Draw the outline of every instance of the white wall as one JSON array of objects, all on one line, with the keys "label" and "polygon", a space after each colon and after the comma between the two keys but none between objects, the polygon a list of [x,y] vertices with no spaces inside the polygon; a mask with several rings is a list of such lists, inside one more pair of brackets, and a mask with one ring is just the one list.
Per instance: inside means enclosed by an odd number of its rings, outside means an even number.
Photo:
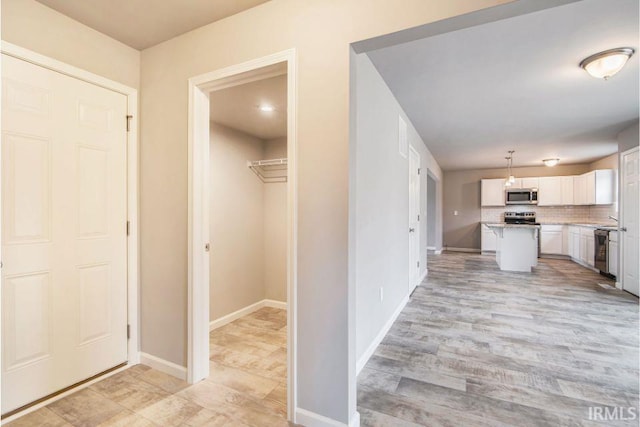
[{"label": "white wall", "polygon": [[[287,301],[287,183],[269,183],[264,185],[264,278],[265,298],[283,302]],[[287,139],[283,138],[264,141],[263,159],[283,158],[287,157]]]},{"label": "white wall", "polygon": [[436,229],[437,216],[436,211],[437,204],[436,195],[436,181],[431,177],[427,175],[427,214],[426,218],[427,224],[427,247],[436,247],[436,236],[437,238]]},{"label": "white wall", "polygon": [[2,40],[15,44],[124,84],[138,89],[140,80],[140,52],[87,26],[80,23],[34,0],[1,0],[1,15]]},{"label": "white wall", "polygon": [[640,130],[639,123],[636,119],[636,122],[619,133],[617,138],[618,142],[619,152],[623,152],[635,147],[640,144],[640,136],[639,138]]},{"label": "white wall", "polygon": [[210,319],[214,320],[264,299],[265,294],[264,281],[264,185],[259,179],[247,166],[247,160],[260,160],[263,155],[263,141],[257,138],[212,122],[211,126],[210,165],[211,192],[210,197],[210,227],[211,237],[210,266]]},{"label": "white wall", "polygon": [[[402,116],[407,123],[409,144],[419,152],[421,157],[421,219],[426,217],[427,168],[437,177],[441,177],[442,172],[401,107],[366,54],[356,56],[356,169],[355,176],[356,314],[356,358],[361,359],[408,293],[409,268],[408,211],[408,159],[398,153],[398,116]],[[422,275],[426,268],[426,221],[421,221],[420,265]],[[384,300],[380,301],[380,288],[383,288]]]}]

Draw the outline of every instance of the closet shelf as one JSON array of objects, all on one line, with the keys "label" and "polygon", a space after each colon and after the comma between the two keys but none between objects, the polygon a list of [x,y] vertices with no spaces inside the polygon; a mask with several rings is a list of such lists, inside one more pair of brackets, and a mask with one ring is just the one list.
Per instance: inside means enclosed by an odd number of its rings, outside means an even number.
[{"label": "closet shelf", "polygon": [[262,182],[266,183],[287,182],[287,158],[278,158],[280,159],[275,159],[252,161],[247,161],[247,166],[260,178]]}]

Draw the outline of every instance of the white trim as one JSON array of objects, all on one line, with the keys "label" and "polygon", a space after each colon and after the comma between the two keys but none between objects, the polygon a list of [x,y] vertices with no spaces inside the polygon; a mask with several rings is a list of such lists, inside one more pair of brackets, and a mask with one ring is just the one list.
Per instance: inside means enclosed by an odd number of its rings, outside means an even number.
[{"label": "white trim", "polygon": [[287,365],[288,419],[295,422],[295,409],[297,405],[297,349],[296,345],[297,323],[297,187],[297,60],[295,48],[193,77],[188,80],[189,96],[188,141],[188,295],[187,380],[192,384],[209,376],[209,255],[204,246],[209,240],[208,190],[209,186],[209,93],[214,90],[247,82],[256,76],[277,73],[286,63],[287,83],[287,136],[288,178],[287,182],[288,226],[287,300],[291,303],[287,312]]},{"label": "white trim", "polygon": [[187,369],[184,367],[171,362],[149,354],[140,351],[140,359],[141,363],[157,370],[173,376],[179,379],[183,380],[187,380]]},{"label": "white trim", "polygon": [[139,186],[138,165],[138,90],[93,73],[21,47],[5,41],[1,41],[1,52],[7,55],[97,86],[123,94],[127,97],[127,114],[134,116],[130,121],[130,130],[127,134],[127,216],[130,223],[129,228],[130,233],[127,242],[127,300],[127,320],[130,327],[130,337],[128,341],[128,358],[127,362],[131,365],[139,363],[140,338],[139,329],[140,325],[139,316],[139,247],[138,190]]},{"label": "white trim", "polygon": [[436,249],[436,247],[434,246],[427,246],[427,250],[430,250],[435,251]]},{"label": "white trim", "polygon": [[450,247],[445,247],[444,250],[449,251],[456,252],[475,253],[481,253],[481,250],[479,249],[466,248]]},{"label": "white trim", "polygon": [[615,283],[615,288],[621,290],[622,290],[622,287],[621,282],[617,281]]},{"label": "white trim", "polygon": [[[619,227],[623,227],[625,223],[624,212],[624,190],[623,186],[624,182],[624,161],[623,163],[624,156],[640,150],[640,147],[637,146],[619,153],[618,159],[619,169],[619,180],[618,184],[619,192],[618,211],[619,209],[619,222],[618,220]],[[625,241],[624,236],[620,232],[618,252],[618,278],[620,285],[620,289],[625,290],[624,281],[624,274],[625,268],[624,263]]]},{"label": "white trim", "polygon": [[[416,203],[418,208],[418,219],[421,212],[421,178],[419,172],[422,166],[421,155],[409,142],[408,147],[407,159],[408,171],[408,200],[409,212],[407,228],[409,228],[413,219],[411,209],[412,190],[411,185],[411,178],[413,173],[417,174],[418,189],[417,190],[417,199]],[[415,276],[412,272],[414,272],[416,267],[413,265],[413,261],[409,255],[408,275],[409,277],[409,293],[410,295],[421,282],[421,280],[416,280],[416,282],[412,283],[411,282]],[[420,244],[421,231],[420,233],[421,224],[419,220],[414,232],[415,238],[418,242],[417,246],[418,250],[417,257],[418,267],[422,260],[420,255],[421,251]],[[411,168],[411,153],[418,157],[418,172],[412,171]],[[413,251],[410,233],[407,233],[408,238],[409,254]],[[424,221],[426,227],[426,221]]]},{"label": "white trim", "polygon": [[134,365],[126,365],[79,385],[32,406],[21,411],[9,417],[2,419],[0,425],[4,425],[9,423],[28,414],[36,411],[48,405],[64,398],[68,396],[91,386],[96,383],[128,369]]},{"label": "white trim", "polygon": [[295,412],[297,423],[305,426],[306,427],[359,427],[360,423],[360,415],[357,411],[351,418],[351,421],[347,424],[335,420],[318,414],[301,408],[296,408]]},{"label": "white trim", "polygon": [[349,423],[349,427],[360,427],[360,413],[356,411],[354,415],[353,414]]},{"label": "white trim", "polygon": [[428,268],[426,268],[422,275],[421,275],[419,279],[418,284],[417,286],[421,286],[419,285],[425,280],[428,275]]},{"label": "white trim", "polygon": [[209,331],[212,331],[230,323],[238,319],[254,312],[264,307],[269,307],[287,310],[287,304],[288,303],[274,300],[265,299],[240,309],[236,311],[214,320],[209,323]]},{"label": "white trim", "polygon": [[435,250],[434,253],[434,255],[440,255],[442,254],[442,250]]},{"label": "white trim", "polygon": [[358,360],[356,366],[356,375],[359,375],[361,371],[375,351],[378,346],[382,341],[392,326],[395,321],[406,305],[409,301],[409,295],[405,296],[389,319],[377,335],[363,354]]}]

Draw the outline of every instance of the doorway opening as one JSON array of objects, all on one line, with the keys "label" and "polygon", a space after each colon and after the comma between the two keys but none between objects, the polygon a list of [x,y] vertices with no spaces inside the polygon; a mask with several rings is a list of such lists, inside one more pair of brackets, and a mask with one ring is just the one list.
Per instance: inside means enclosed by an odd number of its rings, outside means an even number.
[{"label": "doorway opening", "polygon": [[190,95],[189,136],[189,222],[188,381],[194,383],[205,379],[224,388],[242,376],[247,379],[244,392],[248,398],[261,404],[273,415],[292,419],[295,403],[296,247],[296,212],[295,51],[289,50],[192,78],[189,82]]},{"label": "doorway opening", "polygon": [[256,402],[256,407],[271,415],[286,417],[287,287],[287,73],[283,63],[282,74],[210,92],[210,243],[210,380],[215,384],[223,385]]}]

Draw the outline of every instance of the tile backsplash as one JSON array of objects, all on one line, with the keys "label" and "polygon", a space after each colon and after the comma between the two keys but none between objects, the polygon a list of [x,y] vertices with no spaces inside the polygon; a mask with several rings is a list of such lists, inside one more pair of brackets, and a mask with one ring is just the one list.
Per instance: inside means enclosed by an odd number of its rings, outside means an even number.
[{"label": "tile backsplash", "polygon": [[502,207],[481,207],[481,221],[499,222],[503,222],[505,211],[525,212],[530,211],[536,212],[536,220],[539,222],[559,222],[582,223],[614,223],[608,217],[609,215],[617,217],[617,204],[611,205],[589,206],[541,206],[513,205]]}]

